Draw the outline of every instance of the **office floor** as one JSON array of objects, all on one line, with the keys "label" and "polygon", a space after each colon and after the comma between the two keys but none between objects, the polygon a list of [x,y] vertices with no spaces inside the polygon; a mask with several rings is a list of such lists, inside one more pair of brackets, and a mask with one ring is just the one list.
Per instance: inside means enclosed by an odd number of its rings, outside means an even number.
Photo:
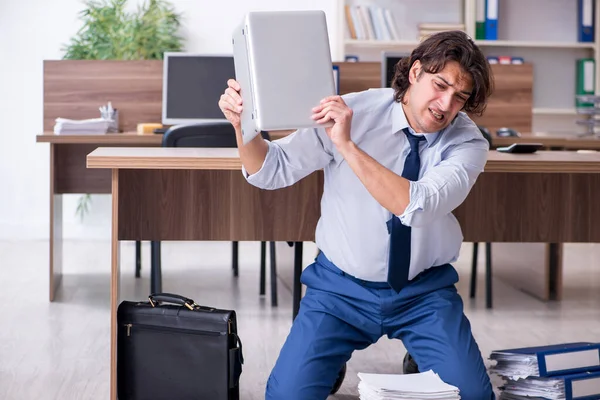
[{"label": "office floor", "polygon": [[[65,276],[62,290],[56,302],[48,303],[47,241],[0,243],[0,399],[9,400],[50,399],[73,400],[108,399],[109,357],[109,241],[65,242]],[[241,243],[240,277],[232,278],[230,259],[230,243],[214,243],[166,243],[163,247],[163,289],[192,297],[200,304],[237,309],[246,362],[241,381],[241,399],[246,400],[263,399],[265,382],[291,324],[291,268],[281,268],[279,282],[279,308],[271,308],[269,298],[258,297],[258,271],[259,249],[256,243]],[[486,310],[484,306],[482,258],[477,300],[471,302],[468,297],[471,245],[465,244],[457,268],[462,278],[457,287],[465,300],[465,309],[485,358],[492,349],[562,341],[597,340],[600,336],[600,245],[566,245],[564,301],[558,303],[544,303],[495,280],[494,310]],[[383,339],[366,350],[355,353],[349,364],[347,377],[338,395],[329,399],[357,399],[357,371],[400,373],[404,349],[401,342]],[[124,243],[121,248],[122,299],[144,299],[149,287],[148,271],[149,250],[145,244],[143,275],[142,279],[134,279],[134,243]],[[306,245],[305,260],[310,261],[314,250]]]}]

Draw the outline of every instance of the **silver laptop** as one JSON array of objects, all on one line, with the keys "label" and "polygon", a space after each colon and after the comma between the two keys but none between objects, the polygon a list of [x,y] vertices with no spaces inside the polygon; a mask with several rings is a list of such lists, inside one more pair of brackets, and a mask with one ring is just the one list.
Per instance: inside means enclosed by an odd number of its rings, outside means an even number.
[{"label": "silver laptop", "polygon": [[294,129],[321,126],[312,119],[312,108],[318,105],[322,98],[335,94],[335,89],[330,49],[325,15],[324,11],[278,11],[276,12],[249,12],[233,35],[233,50],[236,80],[240,83],[243,102],[243,111],[241,116],[244,144],[251,140],[262,131]]}]

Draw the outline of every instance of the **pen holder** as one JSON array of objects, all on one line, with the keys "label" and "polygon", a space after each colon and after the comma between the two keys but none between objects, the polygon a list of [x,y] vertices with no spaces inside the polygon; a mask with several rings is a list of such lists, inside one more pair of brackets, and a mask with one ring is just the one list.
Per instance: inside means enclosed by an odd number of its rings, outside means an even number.
[{"label": "pen holder", "polygon": [[112,116],[111,121],[108,128],[108,132],[111,133],[118,133],[119,131],[119,114],[118,110],[115,109]]}]

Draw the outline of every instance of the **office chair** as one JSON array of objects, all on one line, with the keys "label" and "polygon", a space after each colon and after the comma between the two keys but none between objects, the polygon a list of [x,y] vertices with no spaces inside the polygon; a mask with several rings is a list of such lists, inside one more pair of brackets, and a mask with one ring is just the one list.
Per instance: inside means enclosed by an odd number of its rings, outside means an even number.
[{"label": "office chair", "polygon": [[[234,129],[229,122],[214,122],[206,124],[179,125],[169,128],[163,136],[162,147],[237,147],[237,143]],[[151,241],[151,293],[158,293],[162,291],[161,254],[161,241]],[[276,255],[275,248],[275,242],[270,242],[271,276],[271,300],[272,306],[277,306]],[[261,246],[260,285],[259,291],[261,296],[265,294],[266,256],[266,242],[262,241]],[[232,244],[232,267],[234,276],[238,277],[239,243],[235,240]],[[136,277],[139,277],[140,261],[140,244],[139,240],[136,244]],[[268,133],[262,132],[263,138],[270,140]]]},{"label": "office chair", "polygon": [[[486,308],[492,308],[492,283],[491,279],[492,275],[491,266],[491,242],[485,242],[486,262],[486,275],[485,279],[486,291]],[[473,245],[472,266],[470,286],[470,298],[474,298],[476,293],[477,270],[478,260],[478,249],[479,243],[474,241]],[[490,148],[492,148],[492,136],[487,128],[480,126],[478,126],[482,134],[489,144]]]}]

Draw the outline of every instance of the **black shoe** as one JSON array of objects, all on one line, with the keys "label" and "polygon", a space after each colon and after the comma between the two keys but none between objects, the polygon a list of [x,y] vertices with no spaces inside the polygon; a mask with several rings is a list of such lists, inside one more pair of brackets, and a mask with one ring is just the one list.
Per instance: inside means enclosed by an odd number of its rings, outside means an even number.
[{"label": "black shoe", "polygon": [[344,364],[342,368],[339,372],[337,379],[330,393],[332,395],[336,393],[340,388],[342,384],[346,374],[346,364]]},{"label": "black shoe", "polygon": [[418,365],[411,355],[407,352],[404,358],[403,363],[403,374],[410,374],[419,373]]}]

